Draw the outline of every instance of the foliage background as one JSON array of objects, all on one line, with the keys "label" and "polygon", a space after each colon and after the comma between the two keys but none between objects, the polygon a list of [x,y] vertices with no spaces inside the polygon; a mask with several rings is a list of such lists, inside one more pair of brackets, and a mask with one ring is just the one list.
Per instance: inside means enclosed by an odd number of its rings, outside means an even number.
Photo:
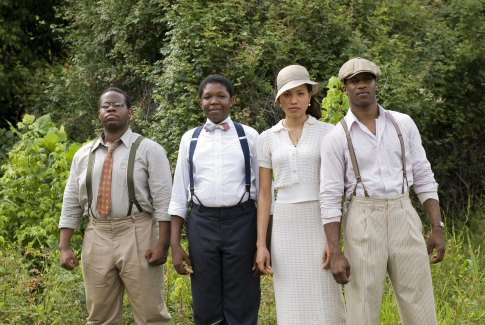
[{"label": "foliage background", "polygon": [[[393,1],[348,0],[344,1],[316,0],[299,1],[253,0],[192,1],[146,0],[135,1],[95,0],[72,1],[52,0],[42,2],[2,0],[0,4],[0,122],[18,122],[25,112],[39,116],[47,113],[64,125],[68,139],[82,143],[100,132],[96,117],[98,94],[106,87],[115,85],[127,90],[136,104],[134,128],[160,142],[168,151],[173,165],[181,134],[204,121],[196,99],[197,84],[210,73],[222,73],[235,83],[238,99],[232,113],[234,119],[253,126],[260,132],[279,120],[281,112],[272,106],[276,73],[287,64],[304,64],[314,79],[324,84],[337,73],[340,66],[350,57],[361,56],[374,61],[384,70],[377,99],[383,107],[408,113],[414,118],[422,134],[424,145],[439,183],[442,208],[456,211],[464,210],[468,199],[475,205],[483,201],[485,143],[484,132],[485,46],[484,2],[477,0],[415,0]],[[7,150],[14,142],[3,136],[0,143]],[[451,217],[463,221],[463,214]]]},{"label": "foliage background", "polygon": [[[262,131],[275,123],[282,115],[273,105],[274,84],[277,73],[284,66],[297,63],[306,66],[314,80],[327,87],[321,97],[327,120],[334,123],[342,117],[346,102],[334,77],[343,63],[351,57],[360,56],[373,60],[382,68],[383,75],[379,82],[378,102],[386,108],[411,114],[421,132],[423,143],[439,184],[441,203],[452,236],[469,234],[454,243],[457,262],[445,270],[459,282],[446,281],[446,288],[453,285],[469,289],[449,293],[444,303],[453,306],[462,302],[471,308],[462,319],[481,319],[484,300],[483,290],[465,293],[484,277],[468,276],[465,271],[483,264],[480,252],[484,222],[483,205],[485,182],[485,106],[484,102],[485,84],[485,2],[478,0],[345,0],[341,1],[319,0],[294,1],[284,0],[198,0],[77,0],[0,0],[0,246],[2,288],[14,288],[13,281],[20,285],[42,283],[45,273],[54,274],[44,286],[57,290],[73,279],[80,282],[79,275],[67,275],[58,270],[55,249],[58,238],[57,226],[63,189],[73,154],[79,144],[96,137],[100,129],[96,116],[98,95],[105,87],[117,86],[128,91],[135,104],[133,126],[135,130],[158,141],[167,149],[171,165],[175,166],[179,139],[185,131],[204,122],[196,97],[198,84],[208,74],[221,73],[233,81],[238,96],[231,117]],[[32,305],[38,310],[22,309],[19,323],[42,323],[42,315],[55,315],[57,309],[52,307],[62,294],[49,298],[35,294],[45,292],[34,286]],[[167,283],[176,291],[187,294],[187,283],[173,275]],[[21,261],[14,269],[6,266],[9,259]],[[73,245],[78,249],[81,238],[78,233]],[[9,291],[3,291],[3,297],[9,297]],[[76,291],[82,304],[82,293]]]}]

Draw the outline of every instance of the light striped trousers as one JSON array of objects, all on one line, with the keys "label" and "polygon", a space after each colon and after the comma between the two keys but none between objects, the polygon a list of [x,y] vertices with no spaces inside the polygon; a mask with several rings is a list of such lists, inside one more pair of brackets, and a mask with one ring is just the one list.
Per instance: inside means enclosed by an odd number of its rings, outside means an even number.
[{"label": "light striped trousers", "polygon": [[345,288],[347,308],[348,325],[378,325],[379,321],[383,290],[387,271],[389,275],[403,325],[432,325],[437,323],[429,261],[425,242],[422,233],[422,223],[411,203],[408,193],[394,198],[387,199],[354,197],[342,221],[344,240],[344,253],[350,264],[350,281]]}]

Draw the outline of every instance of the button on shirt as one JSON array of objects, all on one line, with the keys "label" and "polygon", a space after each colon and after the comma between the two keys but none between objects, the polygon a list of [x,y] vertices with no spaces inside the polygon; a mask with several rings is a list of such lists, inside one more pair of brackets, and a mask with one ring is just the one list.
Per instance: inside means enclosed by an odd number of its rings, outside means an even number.
[{"label": "button on shirt", "polygon": [[[389,198],[401,195],[403,178],[401,148],[397,133],[387,114],[392,114],[402,132],[405,149],[407,176],[409,186],[414,185],[414,189],[421,203],[430,198],[438,200],[437,187],[431,167],[422,145],[419,132],[414,122],[408,115],[397,112],[385,110],[379,105],[379,116],[376,120],[376,135],[372,134],[355,116],[350,109],[345,117],[351,137],[362,181],[370,197],[379,198]],[[339,222],[341,214],[341,200],[345,187],[347,204],[350,199],[356,182],[355,175],[349,153],[345,132],[339,123],[326,137],[322,144],[320,198],[323,223]],[[365,196],[361,183],[357,187],[357,196]],[[406,183],[403,190],[407,193],[408,189]]]},{"label": "button on shirt", "polygon": [[[78,150],[74,156],[69,176],[64,193],[63,205],[59,224],[60,228],[79,229],[81,217],[89,215],[99,219],[101,218],[96,210],[98,189],[104,160],[107,155],[107,150],[101,137],[94,144],[88,143]],[[171,193],[171,173],[165,150],[157,143],[149,139],[144,139],[140,144],[136,153],[134,168],[134,184],[136,199],[144,211],[152,214],[157,221],[171,221],[167,211]],[[129,202],[127,182],[127,170],[129,153],[133,142],[140,136],[128,129],[121,138],[121,143],[113,152],[112,188],[111,192],[112,198],[112,208],[107,218],[123,217],[127,215],[129,207]],[[86,174],[89,156],[91,150],[95,151],[92,174],[92,181],[93,199],[91,209],[88,215],[88,201],[86,185]],[[132,214],[139,213],[137,207],[133,205]]]},{"label": "button on shirt", "polygon": [[[210,132],[202,130],[199,136],[193,158],[194,184],[194,190],[196,198],[192,198],[195,203],[210,207],[228,207],[236,205],[246,191],[245,184],[245,176],[244,157],[238,136],[233,121],[229,117],[222,122],[227,122],[230,127],[227,131],[217,128]],[[181,139],[174,179],[174,183],[169,210],[169,214],[185,218],[190,197],[189,180],[189,148],[194,128],[185,133]],[[256,150],[258,135],[257,131],[250,127],[243,125],[249,145],[251,168],[251,188],[250,199],[257,199],[257,194],[259,183],[259,174]],[[246,194],[242,202],[248,199]]]}]

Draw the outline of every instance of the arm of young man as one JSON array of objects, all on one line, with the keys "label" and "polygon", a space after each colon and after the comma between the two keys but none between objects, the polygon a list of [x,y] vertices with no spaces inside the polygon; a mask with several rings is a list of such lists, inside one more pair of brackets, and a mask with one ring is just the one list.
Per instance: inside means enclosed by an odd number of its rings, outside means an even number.
[{"label": "arm of young man", "polygon": [[61,228],[60,233],[59,252],[60,250],[60,263],[63,268],[67,270],[73,270],[74,268],[79,266],[79,262],[77,256],[73,252],[70,247],[70,243],[74,230],[69,228]]},{"label": "arm of young man", "polygon": [[443,229],[440,225],[441,221],[441,215],[437,191],[438,185],[435,180],[429,161],[427,160],[425,151],[423,147],[418,128],[409,116],[410,119],[409,136],[410,153],[412,161],[413,184],[414,190],[423,206],[431,223],[431,231],[427,237],[427,248],[431,263],[438,263],[444,258],[445,252],[445,243]]},{"label": "arm of young man", "polygon": [[[188,192],[189,180],[189,168],[187,156],[188,154],[188,146],[190,142],[191,134],[189,131],[182,138],[180,143],[176,167],[174,177],[174,182],[172,191],[171,200],[168,212],[171,216],[171,239],[170,243],[172,256],[172,262],[177,273],[185,276],[191,272],[191,260],[181,245],[181,235],[185,217],[187,213]],[[186,269],[184,262],[188,265]]]},{"label": "arm of young man", "polygon": [[165,151],[160,145],[149,140],[143,140],[148,142],[144,144],[150,146],[147,152],[147,162],[148,184],[151,196],[153,200],[153,217],[158,221],[159,231],[159,239],[157,244],[147,250],[145,254],[146,259],[150,265],[155,266],[164,264],[167,260],[170,241],[170,217],[167,212],[170,201],[172,186],[172,180],[169,163]]},{"label": "arm of young man", "polygon": [[80,161],[80,156],[85,154],[87,147],[82,147],[75,155],[71,165],[69,177],[64,191],[61,215],[59,223],[60,233],[59,247],[60,257],[60,263],[62,267],[68,270],[72,270],[80,264],[76,254],[71,250],[70,243],[75,229],[79,229],[81,218],[83,211],[80,204],[79,191],[79,185],[77,180],[79,172]]},{"label": "arm of young man", "polygon": [[[426,240],[427,244],[428,254],[430,258],[430,263],[438,263],[443,260],[445,253],[445,243],[443,230],[444,230],[442,226],[440,226],[441,218],[439,203],[436,199],[427,199],[423,204],[423,205],[431,223],[431,231],[428,235]],[[434,250],[436,252],[434,255]]]},{"label": "arm of young man", "polygon": [[347,259],[343,254],[340,244],[340,221],[342,213],[342,197],[344,193],[345,166],[344,147],[340,140],[345,139],[345,135],[339,134],[335,127],[325,138],[321,145],[320,199],[323,227],[327,238],[327,242],[330,259],[330,270],[336,282],[340,284],[347,284],[350,280],[350,265]]},{"label": "arm of young man", "polygon": [[[178,216],[172,215],[171,227],[172,236],[171,240],[172,262],[178,274],[185,275],[189,274],[192,269],[191,261],[188,255],[182,247],[180,241],[181,237],[181,233],[184,221],[184,219]],[[188,268],[185,267],[184,262],[186,263]]]}]

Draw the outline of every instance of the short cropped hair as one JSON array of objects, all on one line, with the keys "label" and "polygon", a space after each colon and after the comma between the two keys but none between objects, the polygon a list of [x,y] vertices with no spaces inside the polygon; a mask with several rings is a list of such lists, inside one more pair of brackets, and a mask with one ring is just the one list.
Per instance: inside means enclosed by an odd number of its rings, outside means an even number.
[{"label": "short cropped hair", "polygon": [[232,98],[235,94],[234,88],[231,82],[225,77],[221,75],[215,74],[214,75],[210,75],[204,79],[202,81],[199,86],[198,93],[198,98],[201,99],[204,89],[208,83],[217,83],[223,85],[226,89]]},{"label": "short cropped hair", "polygon": [[101,97],[106,93],[110,91],[117,92],[123,95],[124,97],[125,104],[129,110],[131,108],[132,104],[131,100],[127,93],[121,89],[116,87],[109,87],[103,91],[99,97],[98,102],[98,107],[100,107],[101,103]]}]

